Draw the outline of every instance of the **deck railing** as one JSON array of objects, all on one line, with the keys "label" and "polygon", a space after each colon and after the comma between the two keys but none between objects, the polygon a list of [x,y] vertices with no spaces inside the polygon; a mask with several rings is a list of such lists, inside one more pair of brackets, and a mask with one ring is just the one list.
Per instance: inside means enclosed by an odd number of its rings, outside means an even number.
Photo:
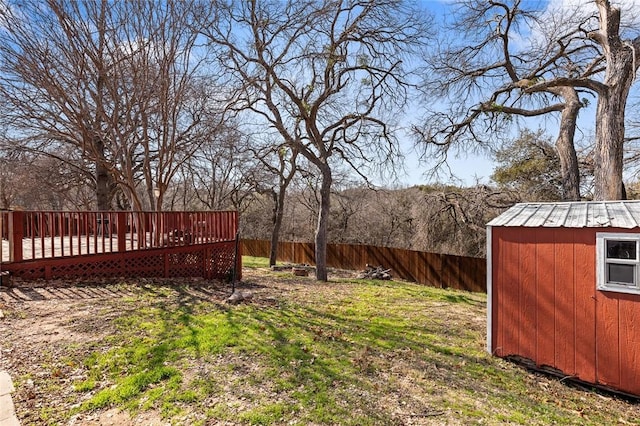
[{"label": "deck railing", "polygon": [[66,211],[1,211],[0,216],[0,226],[2,241],[0,248],[0,259],[4,262],[16,262],[39,259],[126,251],[203,244],[234,240],[237,227],[237,213],[232,211],[222,212],[124,212]]}]

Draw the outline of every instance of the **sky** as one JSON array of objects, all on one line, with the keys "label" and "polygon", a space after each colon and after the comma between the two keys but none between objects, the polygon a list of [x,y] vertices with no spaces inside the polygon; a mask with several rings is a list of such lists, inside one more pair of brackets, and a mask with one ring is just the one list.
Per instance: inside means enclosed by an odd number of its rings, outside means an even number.
[{"label": "sky", "polygon": [[[457,179],[447,179],[448,172],[444,170],[436,180],[441,182],[466,185],[473,185],[477,182],[482,183],[488,183],[496,165],[489,156],[476,153],[460,152],[450,152],[448,160],[449,167],[455,174]],[[412,141],[408,137],[403,139],[402,145],[405,154],[407,174],[400,178],[401,185],[409,186],[434,182],[436,179],[430,178],[426,174],[436,163],[427,161],[423,162],[418,161],[418,154],[412,149]],[[552,17],[564,10],[576,11],[576,6],[585,11],[590,10],[596,10],[593,0],[526,0],[522,3],[528,3],[546,7]],[[577,136],[589,140],[594,133],[595,123],[595,107],[597,100],[593,98],[589,109],[581,112],[579,123],[580,131]],[[541,128],[545,129],[549,137],[555,139],[558,127],[557,120],[551,119],[542,120],[534,119],[528,119],[523,123],[528,128],[534,130]],[[446,14],[450,10],[453,0],[423,0],[424,4],[437,15]],[[620,1],[612,0],[613,5],[621,5],[623,12],[623,21],[630,16],[632,12],[625,13],[625,9],[640,11],[640,0],[628,0]],[[626,22],[640,28],[640,17],[636,17],[636,22]],[[637,91],[640,85],[636,84]],[[535,38],[535,33],[530,36]],[[513,135],[517,135],[516,129]]]}]

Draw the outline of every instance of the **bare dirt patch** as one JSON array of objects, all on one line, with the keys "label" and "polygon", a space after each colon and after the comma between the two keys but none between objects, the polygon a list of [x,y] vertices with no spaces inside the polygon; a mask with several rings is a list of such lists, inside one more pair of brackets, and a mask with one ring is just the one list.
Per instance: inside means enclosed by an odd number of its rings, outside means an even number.
[{"label": "bare dirt patch", "polygon": [[[109,349],[102,346],[105,337],[115,333],[114,320],[131,311],[145,308],[145,301],[132,304],[122,302],[138,296],[142,287],[150,296],[167,297],[155,291],[156,287],[168,285],[182,290],[177,299],[213,301],[223,306],[232,291],[231,284],[186,278],[169,280],[139,279],[136,285],[115,280],[101,280],[90,282],[19,282],[17,287],[0,287],[0,370],[8,370],[16,385],[16,391],[13,395],[16,412],[23,425],[43,423],[43,413],[49,411],[54,425],[59,412],[68,412],[82,402],[73,388],[73,383],[85,378],[86,372],[81,362],[92,351]],[[274,305],[287,293],[292,293],[304,299],[304,292],[316,293],[323,285],[308,286],[313,278],[290,279],[286,273],[276,280],[268,270],[250,271],[237,287],[256,296],[250,300],[252,304]],[[116,408],[74,416],[68,424],[85,426],[102,425],[158,425],[171,424],[162,420],[158,412],[152,410],[132,416],[127,412]],[[347,271],[334,271],[333,276],[347,277],[354,275]],[[263,284],[269,275],[268,286]],[[150,297],[148,305],[155,303]]]},{"label": "bare dirt patch", "polygon": [[[122,316],[128,310],[135,310],[143,307],[145,303],[127,304],[122,301],[132,297],[139,291],[131,284],[125,284],[114,281],[103,281],[87,283],[71,283],[56,281],[55,283],[31,282],[21,282],[19,287],[0,289],[0,309],[4,315],[0,322],[0,333],[3,337],[0,346],[0,368],[9,371],[16,384],[16,391],[13,396],[16,412],[23,424],[41,424],[43,415],[36,417],[36,413],[49,410],[53,420],[57,417],[56,412],[68,412],[80,403],[72,384],[84,378],[86,373],[81,361],[89,354],[89,350],[107,350],[99,346],[104,338],[115,331],[113,320]],[[131,425],[135,424],[156,425],[166,424],[155,411],[145,412],[132,419],[130,415],[117,409],[110,409],[105,411],[73,417],[69,424],[78,425]],[[172,280],[173,285],[180,284],[190,289],[189,297],[220,299],[221,304],[228,292],[224,285],[189,279]],[[141,285],[149,288],[166,282],[152,280],[140,280]]]}]

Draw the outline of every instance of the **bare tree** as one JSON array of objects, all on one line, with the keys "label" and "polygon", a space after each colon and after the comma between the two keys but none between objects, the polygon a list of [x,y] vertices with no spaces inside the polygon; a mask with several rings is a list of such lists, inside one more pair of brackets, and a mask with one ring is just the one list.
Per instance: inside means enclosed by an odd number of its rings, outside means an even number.
[{"label": "bare tree", "polygon": [[[589,104],[587,97],[592,87],[580,83],[604,70],[602,54],[586,40],[581,26],[589,22],[589,15],[567,27],[564,17],[555,17],[552,23],[545,22],[540,9],[524,9],[522,1],[490,1],[466,0],[459,3],[452,29],[463,31],[467,35],[460,42],[461,46],[444,45],[444,49],[434,55],[431,64],[435,86],[441,94],[448,96],[452,103],[448,113],[432,112],[426,117],[424,125],[414,127],[420,141],[436,145],[446,162],[446,154],[452,145],[461,143],[484,144],[506,133],[516,117],[537,117],[560,112],[560,124],[555,146],[560,159],[562,182],[562,198],[568,200],[580,200],[580,175],[574,140],[579,110]],[[521,39],[526,32],[539,35],[526,48],[515,44],[514,39]],[[478,28],[484,28],[478,35]],[[571,81],[566,80],[570,73]]]},{"label": "bare tree", "polygon": [[113,104],[109,122],[111,155],[117,165],[112,171],[137,208],[142,208],[142,198],[146,198],[148,204],[157,209],[161,207],[165,193],[180,166],[205,144],[211,140],[215,134],[224,130],[222,110],[214,79],[208,74],[210,67],[205,70],[205,61],[197,45],[198,33],[192,26],[192,4],[188,2],[161,2],[135,1],[119,4],[116,10],[124,29],[113,54],[113,60],[108,87]]},{"label": "bare tree", "polygon": [[261,148],[253,147],[250,143],[247,149],[260,163],[267,176],[260,174],[254,177],[256,190],[261,193],[268,194],[272,200],[273,204],[272,226],[270,242],[270,249],[269,262],[270,266],[276,265],[278,244],[284,215],[284,210],[287,190],[298,170],[297,158],[298,154],[297,150],[291,149],[285,144],[270,143]]},{"label": "bare tree", "polygon": [[601,79],[591,78],[568,78],[555,81],[535,83],[534,88],[552,88],[563,86],[585,87],[597,93],[598,97],[596,112],[596,129],[593,165],[594,169],[594,199],[599,200],[622,199],[626,197],[623,182],[623,173],[626,109],[629,94],[640,64],[636,59],[640,54],[640,36],[630,39],[624,39],[621,33],[621,9],[612,5],[609,0],[594,0],[598,10],[598,17],[593,26],[598,28],[587,31],[586,36],[595,42],[599,48],[604,62],[604,75]]},{"label": "bare tree", "polygon": [[[2,150],[0,156],[0,209],[18,208],[34,210],[39,209],[59,210],[64,209],[73,209],[90,210],[94,202],[93,177],[86,173],[87,166],[83,164],[81,159],[73,158],[75,151],[70,153],[63,151],[65,147],[61,147],[60,156],[63,160],[47,155],[19,150]],[[80,167],[75,162],[81,163]]]},{"label": "bare tree", "polygon": [[104,88],[107,68],[110,33],[107,18],[108,2],[62,2],[51,0],[46,1],[4,2],[1,9],[2,27],[0,34],[0,92],[7,108],[3,110],[4,121],[12,123],[11,137],[23,144],[39,143],[42,149],[53,153],[58,143],[69,143],[93,164],[97,209],[104,210],[109,208],[113,186],[109,175],[105,149],[105,106],[108,102]]},{"label": "bare tree", "polygon": [[640,55],[640,36],[627,40],[621,36],[621,9],[612,5],[609,0],[594,0],[598,10],[598,16],[589,27],[579,29],[598,46],[598,54],[602,59],[595,55],[592,63],[604,62],[604,76],[598,80],[598,74],[576,77],[570,75],[566,77],[547,81],[534,82],[528,90],[547,90],[563,87],[587,88],[598,94],[598,101],[596,111],[596,141],[594,155],[594,200],[624,199],[623,169],[625,130],[625,111],[630,90],[640,63],[636,58]]},{"label": "bare tree", "polygon": [[640,35],[631,41],[625,40],[620,36],[621,13],[620,9],[612,6],[608,0],[596,0],[599,12],[599,29],[590,32],[589,36],[599,44],[603,50],[607,66],[603,82],[594,86],[599,96],[597,108],[595,162],[595,183],[594,198],[599,200],[616,199],[621,199],[623,187],[622,177],[625,129],[625,112],[628,95],[637,71],[640,66]]},{"label": "bare tree", "polygon": [[206,142],[201,145],[180,167],[176,184],[170,193],[171,205],[194,209],[204,208],[213,210],[236,209],[241,212],[246,208],[246,201],[250,198],[254,188],[254,179],[255,159],[244,151],[248,138],[241,133],[233,122],[229,121],[215,132],[209,134]]},{"label": "bare tree", "polygon": [[424,37],[428,32],[423,12],[414,12],[400,1],[312,0],[279,2],[254,0],[243,2],[230,2],[227,8],[219,11],[218,20],[211,23],[204,32],[238,89],[234,94],[235,107],[254,114],[254,124],[277,131],[286,144],[314,165],[321,177],[320,196],[321,200],[316,229],[316,279],[327,280],[326,258],[327,230],[333,179],[332,169],[339,163],[346,163],[364,178],[366,170],[377,163],[389,162],[397,152],[391,118],[403,104],[409,82],[402,59],[414,49],[424,46]]},{"label": "bare tree", "polygon": [[187,2],[170,2],[136,1],[111,3],[105,0],[83,0],[70,2],[61,0],[5,2],[1,11],[3,28],[0,32],[0,91],[8,108],[2,112],[6,122],[11,123],[14,146],[55,156],[60,146],[73,147],[81,157],[91,161],[90,171],[94,176],[97,209],[108,210],[116,193],[124,195],[127,205],[137,209],[158,207],[178,168],[220,125],[217,90],[210,75],[204,80],[202,72],[203,58],[197,55],[197,33],[191,24],[192,4]]}]

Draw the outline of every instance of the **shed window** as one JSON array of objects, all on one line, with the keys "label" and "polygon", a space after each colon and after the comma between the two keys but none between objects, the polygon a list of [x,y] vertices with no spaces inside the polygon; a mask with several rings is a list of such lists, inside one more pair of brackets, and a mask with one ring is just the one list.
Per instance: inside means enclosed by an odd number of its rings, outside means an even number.
[{"label": "shed window", "polygon": [[598,277],[597,286],[599,290],[638,294],[640,294],[640,279],[639,275],[640,259],[640,234],[612,233],[597,233],[596,240]]}]

